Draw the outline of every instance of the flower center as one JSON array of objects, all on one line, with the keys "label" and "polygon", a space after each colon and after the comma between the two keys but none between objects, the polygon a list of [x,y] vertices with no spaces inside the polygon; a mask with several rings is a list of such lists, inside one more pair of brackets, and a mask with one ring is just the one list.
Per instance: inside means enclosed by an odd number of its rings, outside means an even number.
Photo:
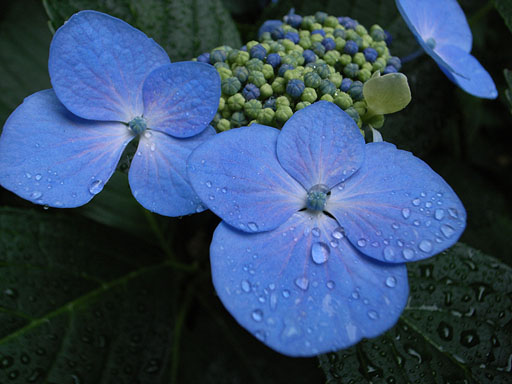
[{"label": "flower center", "polygon": [[432,49],[434,49],[436,45],[436,42],[434,38],[431,37],[426,40],[426,42],[427,46]]},{"label": "flower center", "polygon": [[145,131],[147,127],[147,124],[146,119],[141,116],[140,116],[133,118],[128,124],[129,128],[134,134],[138,135]]},{"label": "flower center", "polygon": [[306,205],[308,209],[316,211],[323,211],[326,205],[327,199],[330,194],[330,190],[326,185],[322,184],[317,184],[310,188],[307,195],[307,200]]}]

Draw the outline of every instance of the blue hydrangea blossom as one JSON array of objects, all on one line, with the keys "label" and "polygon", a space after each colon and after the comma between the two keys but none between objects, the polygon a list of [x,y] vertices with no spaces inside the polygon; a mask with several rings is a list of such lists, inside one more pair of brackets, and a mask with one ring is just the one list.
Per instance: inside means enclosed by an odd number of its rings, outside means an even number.
[{"label": "blue hydrangea blossom", "polygon": [[463,205],[449,185],[420,159],[385,142],[366,144],[352,118],[331,102],[320,101],[295,113],[280,130],[256,124],[222,133],[196,148],[188,160],[188,173],[192,186],[210,209],[223,219],[215,231],[210,249],[213,283],[222,302],[239,323],[271,348],[289,356],[310,356],[351,346],[363,338],[375,337],[394,325],[406,304],[408,293],[407,271],[404,263],[427,258],[453,245],[464,229],[466,216]]},{"label": "blue hydrangea blossom", "polygon": [[122,153],[128,143],[138,137],[139,143],[129,171],[129,183],[135,197],[146,209],[170,216],[184,215],[205,209],[186,178],[186,159],[195,147],[216,133],[209,124],[216,111],[220,96],[220,78],[212,66],[202,63],[190,62],[170,63],[169,57],[162,48],[145,34],[119,19],[94,11],[82,11],[72,16],[56,33],[51,43],[49,59],[49,72],[53,89],[41,91],[30,96],[14,111],[5,124],[0,141],[0,184],[20,196],[35,203],[56,207],[76,207],[86,203],[99,193],[114,171]]},{"label": "blue hydrangea blossom", "polygon": [[434,59],[445,75],[453,82],[468,93],[478,97],[493,99],[498,95],[495,85],[491,77],[475,57],[470,54],[472,46],[472,34],[464,14],[456,0],[396,0],[396,4],[406,23],[425,52]]}]

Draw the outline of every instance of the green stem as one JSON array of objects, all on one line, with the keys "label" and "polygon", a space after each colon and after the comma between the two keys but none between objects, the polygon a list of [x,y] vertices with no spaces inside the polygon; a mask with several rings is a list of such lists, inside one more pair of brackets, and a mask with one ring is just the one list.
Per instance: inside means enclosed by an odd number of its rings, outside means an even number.
[{"label": "green stem", "polygon": [[487,15],[487,13],[494,9],[494,4],[493,0],[488,0],[488,2],[483,6],[469,18],[468,22],[470,26],[472,26],[476,24],[483,18]]}]

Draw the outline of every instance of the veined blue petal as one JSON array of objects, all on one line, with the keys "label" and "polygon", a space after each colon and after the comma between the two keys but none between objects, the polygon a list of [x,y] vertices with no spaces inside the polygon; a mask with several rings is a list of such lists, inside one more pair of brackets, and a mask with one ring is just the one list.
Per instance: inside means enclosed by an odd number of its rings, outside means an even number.
[{"label": "veined blue petal", "polygon": [[145,79],[154,69],[170,62],[166,52],[156,43],[141,32],[120,19],[95,11],[84,11],[74,14],[55,34],[51,44],[49,58],[49,72],[52,84],[59,100],[73,113],[85,119],[128,122],[143,113],[142,87]]},{"label": "veined blue petal", "polygon": [[251,127],[244,127],[221,133],[197,148],[190,157],[188,163],[188,176],[193,187],[204,203],[217,215],[234,227],[250,232],[255,232],[271,230],[282,224],[296,211],[306,206],[306,191],[282,168],[277,159],[275,151],[278,129],[252,123]]},{"label": "veined blue petal", "polygon": [[496,87],[492,78],[475,57],[455,46],[448,45],[436,47],[433,51],[439,56],[434,58],[440,67],[449,79],[459,86],[468,93],[481,98],[495,99],[498,95]]},{"label": "veined blue petal", "polygon": [[361,165],[364,159],[364,139],[353,119],[336,105],[326,101],[320,101],[295,113],[285,124],[277,140],[277,156],[283,168],[292,176],[307,190],[317,184],[323,184],[331,187],[350,177]]},{"label": "veined blue petal", "polygon": [[374,337],[384,332],[395,324],[406,303],[408,292],[407,272],[404,265],[384,264],[368,258],[354,249],[339,230],[336,221],[322,214],[312,215],[306,212],[297,212],[285,223],[273,231],[254,234],[240,232],[223,222],[216,228],[210,250],[213,283],[219,297],[227,309],[243,327],[268,346],[281,353],[291,356],[311,356],[352,346],[365,337]]},{"label": "veined blue petal", "polygon": [[472,43],[472,34],[464,14],[460,6],[456,0],[396,0],[397,7],[408,26],[415,36],[420,44],[425,47],[427,44],[427,40],[431,38],[435,40],[436,45],[454,45],[468,53],[471,51]]},{"label": "veined blue petal", "polygon": [[203,211],[206,208],[192,188],[186,174],[186,161],[193,150],[199,145],[212,137],[215,133],[214,127],[210,126],[198,135],[189,138],[179,139],[157,131],[147,130],[141,135],[139,145],[130,167],[129,174],[129,183],[134,196],[140,204],[149,210],[167,216],[179,216]]},{"label": "veined blue petal", "polygon": [[218,108],[221,91],[220,84],[220,78],[215,68],[208,64],[196,62],[179,62],[160,67],[153,71],[146,80],[143,87],[144,107],[144,114],[149,128],[163,132],[180,138],[194,136],[206,128],[213,118]]},{"label": "veined blue petal", "polygon": [[97,122],[81,119],[70,113],[59,101],[52,90],[46,90],[31,95],[16,109],[5,124],[0,141],[0,184],[23,198],[39,204],[55,207],[77,207],[86,203],[99,193],[114,171],[124,148],[133,137],[126,125],[115,122]]},{"label": "veined blue petal", "polygon": [[466,222],[466,213],[460,200],[448,184],[425,163],[408,152],[399,150],[392,144],[383,142],[366,144],[366,161],[357,173],[345,182],[334,188],[327,203],[326,210],[333,215],[344,229],[348,238],[354,246],[367,255],[381,261],[399,263],[423,259],[441,252],[454,244],[463,232]]}]

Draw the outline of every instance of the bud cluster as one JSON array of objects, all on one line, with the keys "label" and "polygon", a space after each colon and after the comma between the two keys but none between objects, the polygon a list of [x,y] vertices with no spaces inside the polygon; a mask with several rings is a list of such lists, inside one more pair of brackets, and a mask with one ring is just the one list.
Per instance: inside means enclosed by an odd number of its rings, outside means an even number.
[{"label": "bud cluster", "polygon": [[330,16],[323,12],[318,12],[313,16],[301,16],[293,14],[284,17],[284,23],[274,20],[265,23],[260,30],[259,41],[250,41],[239,50],[223,45],[199,56],[196,60],[214,65],[220,75],[222,93],[217,114],[212,123],[218,131],[248,125],[254,122],[279,128],[297,111],[319,100],[325,100],[333,102],[348,113],[361,129],[367,109],[363,94],[363,85],[377,71],[383,74],[397,72],[401,66],[400,59],[390,55],[386,42],[387,34],[380,26],[374,25],[369,30],[351,18]]}]

